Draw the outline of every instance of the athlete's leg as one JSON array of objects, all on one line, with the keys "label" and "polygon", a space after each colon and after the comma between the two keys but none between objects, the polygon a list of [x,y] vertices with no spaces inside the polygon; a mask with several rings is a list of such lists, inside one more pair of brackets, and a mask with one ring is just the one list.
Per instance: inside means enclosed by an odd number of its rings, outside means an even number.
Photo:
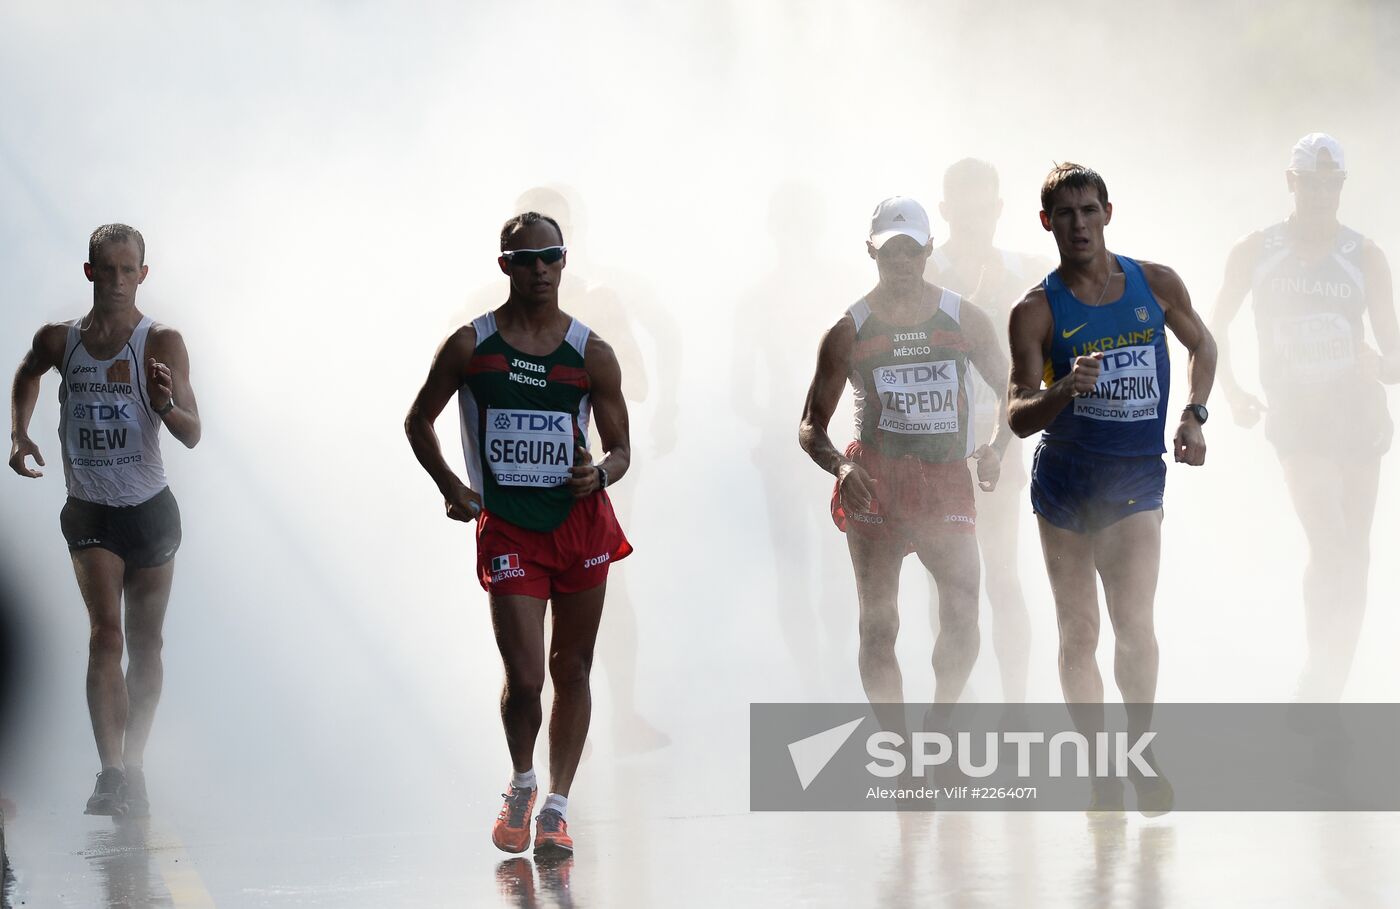
[{"label": "athlete's leg", "polygon": [[549,736],[550,771],[550,791],[567,797],[583,748],[591,717],[590,677],[596,640],[603,609],[606,584],[580,592],[555,595],[553,599],[553,622],[549,659],[549,673],[555,692],[551,713]]},{"label": "athlete's leg", "polygon": [[1025,501],[1024,493],[1014,488],[998,488],[991,493],[978,495],[977,503],[978,513],[977,536],[983,559],[986,591],[993,619],[992,636],[1002,684],[1004,700],[1011,703],[1025,702],[1031,635],[1030,618],[1019,577],[1019,535],[1021,511]]},{"label": "athlete's leg", "polygon": [[[669,737],[641,716],[635,705],[638,645],[637,616],[632,599],[621,577],[614,582],[609,601],[608,620],[599,633],[598,647],[612,700],[614,733],[623,750],[635,752],[661,747],[669,743]],[[620,516],[632,512],[636,477],[632,476],[627,483],[608,491],[614,512]]]},{"label": "athlete's leg", "polygon": [[[1103,583],[1115,640],[1114,676],[1126,707],[1129,741],[1139,741],[1150,729],[1158,672],[1159,655],[1154,623],[1154,601],[1160,566],[1162,509],[1135,512],[1093,534],[1096,566]],[[1174,799],[1170,785],[1157,766],[1150,744],[1140,751],[1143,760],[1156,769],[1157,776],[1145,777],[1134,765],[1126,768],[1138,795],[1138,810],[1151,817],[1170,810]]]},{"label": "athlete's leg", "polygon": [[885,541],[853,531],[845,534],[855,574],[859,604],[859,666],[863,687],[870,703],[898,703],[903,701],[902,678],[895,652],[899,623],[897,597],[900,568],[905,554],[903,540]]},{"label": "athlete's leg", "polygon": [[523,595],[494,595],[490,597],[493,625],[496,641],[504,663],[505,679],[501,700],[501,714],[514,771],[522,773],[532,768],[535,745],[542,720],[540,699],[545,677],[544,620],[546,600]]},{"label": "athlete's leg", "polygon": [[[1063,693],[1075,729],[1092,742],[1104,728],[1103,685],[1096,659],[1100,625],[1100,612],[1092,535],[1054,526],[1038,513],[1037,518],[1043,553],[1056,610],[1059,639],[1058,669]],[[1089,810],[1122,810],[1122,785],[1116,781],[1095,781]]]},{"label": "athlete's leg", "polygon": [[1045,562],[1055,604],[1060,641],[1058,662],[1061,685],[1067,703],[1103,703],[1103,686],[1095,658],[1099,634],[1100,618],[1092,540],[1090,536],[1054,526],[1039,514],[1037,518]]},{"label": "athlete's leg", "polygon": [[1352,565],[1354,582],[1352,592],[1364,610],[1368,592],[1372,529],[1379,485],[1380,460],[1376,458],[1352,464],[1343,474],[1342,500],[1347,526],[1348,538],[1352,545],[1347,548],[1354,560]]},{"label": "athlete's leg", "polygon": [[[1134,741],[1149,731],[1158,673],[1159,651],[1155,636],[1154,605],[1160,562],[1162,509],[1153,509],[1132,514],[1093,534],[1095,561],[1104,586],[1108,612],[1114,632],[1114,676],[1127,711],[1129,739]],[[1153,759],[1149,747],[1142,752],[1146,761]]]},{"label": "athlete's leg", "polygon": [[127,690],[121,667],[124,643],[121,610],[125,564],[122,558],[107,549],[93,548],[70,552],[79,588],[87,608],[90,621],[89,659],[86,682],[87,702],[102,768],[122,768],[123,737],[128,711]]},{"label": "athlete's leg", "polygon": [[599,643],[612,698],[614,731],[621,749],[632,752],[644,751],[670,744],[669,736],[654,726],[638,711],[635,700],[636,690],[638,639],[636,613],[632,600],[620,579],[614,582],[612,594],[609,600],[608,620],[601,633]]},{"label": "athlete's leg", "polygon": [[938,596],[937,634],[932,660],[935,677],[935,702],[954,704],[961,695],[980,648],[978,613],[980,586],[980,567],[976,538],[970,533],[947,532],[920,543],[916,551],[921,561],[935,580]]},{"label": "athlete's leg", "polygon": [[125,765],[129,768],[142,768],[144,751],[162,688],[163,675],[162,652],[163,641],[162,630],[173,579],[174,559],[159,566],[128,570],[125,577],[125,619],[128,660],[126,687],[129,705],[125,729],[123,752]]},{"label": "athlete's leg", "polygon": [[1108,612],[1115,636],[1114,674],[1124,703],[1150,704],[1154,701],[1158,667],[1158,649],[1155,633],[1153,610],[1160,563],[1162,509],[1135,512],[1093,534],[1094,560],[1104,586]]},{"label": "athlete's leg", "polygon": [[1379,462],[1374,460],[1341,465],[1329,458],[1301,453],[1283,459],[1285,480],[1308,543],[1309,557],[1304,572],[1303,591],[1309,653],[1297,695],[1304,700],[1335,700],[1341,697],[1363,620],[1371,528]]}]

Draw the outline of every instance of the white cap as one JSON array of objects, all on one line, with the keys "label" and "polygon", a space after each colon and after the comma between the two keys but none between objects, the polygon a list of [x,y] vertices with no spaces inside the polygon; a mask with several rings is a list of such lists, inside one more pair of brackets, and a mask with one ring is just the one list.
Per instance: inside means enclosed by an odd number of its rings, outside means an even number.
[{"label": "white cap", "polygon": [[1302,137],[1292,148],[1289,170],[1296,172],[1315,172],[1319,170],[1318,159],[1321,152],[1326,151],[1336,170],[1345,171],[1346,166],[1343,150],[1336,139],[1325,133],[1315,132]]},{"label": "white cap", "polygon": [[927,245],[930,239],[929,219],[923,207],[912,198],[897,196],[883,200],[877,207],[872,216],[869,240],[877,250],[890,238],[897,235],[904,235],[913,239],[921,246]]}]

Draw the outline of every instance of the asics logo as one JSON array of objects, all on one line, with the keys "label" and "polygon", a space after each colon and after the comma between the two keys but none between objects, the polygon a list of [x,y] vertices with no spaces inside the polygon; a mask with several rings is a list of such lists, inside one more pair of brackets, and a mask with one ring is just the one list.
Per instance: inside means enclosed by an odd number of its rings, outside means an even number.
[{"label": "asics logo", "polygon": [[1063,339],[1068,339],[1071,337],[1083,328],[1087,326],[1088,322],[1085,322],[1071,330],[1062,330],[1061,334]]}]

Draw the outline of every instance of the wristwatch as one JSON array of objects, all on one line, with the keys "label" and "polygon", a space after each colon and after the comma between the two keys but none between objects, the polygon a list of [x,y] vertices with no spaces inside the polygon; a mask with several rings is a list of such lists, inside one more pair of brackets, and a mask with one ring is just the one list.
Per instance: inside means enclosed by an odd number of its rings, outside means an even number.
[{"label": "wristwatch", "polygon": [[1207,422],[1208,416],[1208,411],[1205,405],[1196,403],[1192,403],[1185,406],[1184,412],[1189,413],[1195,417],[1199,424],[1203,425]]},{"label": "wristwatch", "polygon": [[600,490],[607,487],[609,480],[607,472],[602,466],[595,465],[595,469],[598,474]]},{"label": "wristwatch", "polygon": [[172,396],[164,408],[153,408],[154,412],[159,416],[163,416],[169,413],[176,406]]}]

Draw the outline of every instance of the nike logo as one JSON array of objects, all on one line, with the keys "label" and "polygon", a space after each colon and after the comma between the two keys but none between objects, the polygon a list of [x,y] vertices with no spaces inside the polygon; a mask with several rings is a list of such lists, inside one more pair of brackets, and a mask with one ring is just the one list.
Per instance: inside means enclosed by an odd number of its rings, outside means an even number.
[{"label": "nike logo", "polygon": [[1061,330],[1062,338],[1067,339],[1071,337],[1087,325],[1088,323],[1086,322],[1071,330]]}]

